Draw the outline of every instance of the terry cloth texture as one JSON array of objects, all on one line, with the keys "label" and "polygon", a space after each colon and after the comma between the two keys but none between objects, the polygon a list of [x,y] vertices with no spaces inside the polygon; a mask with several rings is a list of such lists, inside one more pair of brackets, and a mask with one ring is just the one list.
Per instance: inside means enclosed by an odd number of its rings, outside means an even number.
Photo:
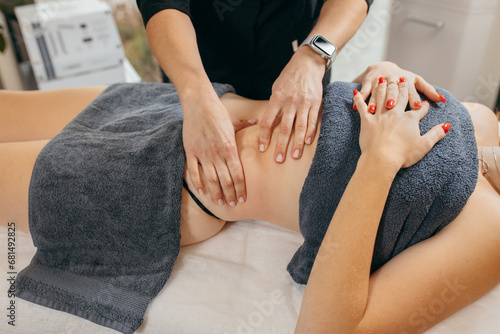
[{"label": "terry cloth texture", "polygon": [[[180,217],[182,184],[185,158],[182,140],[182,128],[183,116],[177,92],[172,84],[116,84],[107,89],[43,148],[36,161],[31,180],[29,192],[30,231],[37,251],[29,266],[18,275],[16,290],[18,297],[41,305],[73,314],[124,333],[133,333],[141,324],[148,304],[167,282],[180,248]],[[233,89],[227,85],[213,84],[219,96]]]},{"label": "terry cloth texture", "polygon": [[[447,99],[447,103],[431,104],[429,112],[420,122],[421,134],[425,133],[438,124],[448,122],[452,125],[447,135],[419,162],[409,168],[400,170],[394,181],[386,203],[376,239],[372,263],[372,273],[403,250],[434,235],[454,219],[460,212],[475,188],[478,170],[477,146],[475,141],[473,124],[466,109],[448,92],[438,89]],[[355,84],[335,82],[328,87],[323,106],[321,130],[314,158],[300,195],[299,208],[300,229],[305,241],[296,252],[286,268],[296,283],[306,284],[317,253],[337,206],[348,183],[355,170],[360,153],[359,142],[360,119],[358,112],[352,110],[352,90],[361,88]]]}]

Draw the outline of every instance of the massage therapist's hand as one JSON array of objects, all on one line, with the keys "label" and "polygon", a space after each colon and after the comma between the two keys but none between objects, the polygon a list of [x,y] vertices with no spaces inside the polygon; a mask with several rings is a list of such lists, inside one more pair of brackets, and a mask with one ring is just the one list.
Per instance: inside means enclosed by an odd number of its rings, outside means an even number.
[{"label": "massage therapist's hand", "polygon": [[276,162],[281,163],[285,161],[288,147],[293,129],[295,130],[291,152],[293,159],[300,159],[303,153],[304,143],[311,144],[315,136],[323,92],[322,81],[325,71],[326,61],[320,57],[310,47],[302,46],[295,53],[272,86],[272,93],[268,106],[260,123],[259,149],[262,153],[267,150],[269,146],[274,127],[280,121],[278,136],[274,156]]},{"label": "massage therapist's hand", "polygon": [[372,95],[368,104],[369,108],[375,109],[381,106],[385,106],[390,109],[394,107],[397,101],[398,93],[398,86],[399,78],[404,77],[408,83],[407,86],[410,106],[414,109],[420,109],[422,102],[417,91],[421,92],[430,100],[434,102],[446,102],[445,98],[435,90],[433,86],[426,82],[422,77],[411,72],[402,69],[392,62],[385,61],[371,65],[357,78],[353,82],[362,83],[362,88],[360,92],[365,101],[368,97],[381,81],[384,80],[388,83],[387,88],[387,95],[385,101],[376,101],[375,96]]},{"label": "massage therapist's hand", "polygon": [[[204,194],[207,189],[213,201],[221,205],[225,202],[232,206],[246,201],[246,190],[244,174],[235,141],[235,128],[225,107],[214,92],[213,96],[200,96],[183,101],[182,107],[184,112],[183,139],[189,176],[194,186],[200,195]],[[239,124],[238,129],[243,126]],[[205,183],[206,190],[202,178]]]},{"label": "massage therapist's hand", "polygon": [[397,102],[392,109],[388,109],[382,102],[386,100],[387,94],[389,93],[386,82],[379,84],[374,94],[375,101],[380,107],[375,111],[370,111],[361,94],[355,89],[354,94],[354,102],[359,112],[361,120],[361,127],[359,144],[363,155],[373,157],[395,173],[401,168],[409,167],[421,160],[431,149],[435,144],[443,138],[450,127],[448,123],[436,125],[428,132],[421,137],[419,123],[429,110],[429,103],[424,101],[419,109],[413,109],[405,112],[408,101],[408,83],[403,79],[397,84],[398,88]]}]

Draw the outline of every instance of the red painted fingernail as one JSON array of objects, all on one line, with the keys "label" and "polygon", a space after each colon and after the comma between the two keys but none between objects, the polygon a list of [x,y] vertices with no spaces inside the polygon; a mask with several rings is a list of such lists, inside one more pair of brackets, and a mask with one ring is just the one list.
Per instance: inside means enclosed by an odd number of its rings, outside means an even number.
[{"label": "red painted fingernail", "polygon": [[353,107],[354,110],[357,110],[357,106],[355,104]]},{"label": "red painted fingernail", "polygon": [[400,83],[405,82],[406,82],[406,79],[404,77],[400,77],[399,81]]},{"label": "red painted fingernail", "polygon": [[374,114],[376,110],[376,106],[374,105],[370,105],[369,108],[369,112],[373,114]]},{"label": "red painted fingernail", "polygon": [[387,109],[388,108],[392,108],[394,105],[394,101],[393,99],[389,99],[386,104]]},{"label": "red painted fingernail", "polygon": [[414,109],[420,109],[421,107],[421,103],[420,101],[416,101],[413,103]]},{"label": "red painted fingernail", "polygon": [[443,131],[444,129],[445,134],[450,130],[451,126],[449,123],[446,123],[442,125]]},{"label": "red painted fingernail", "polygon": [[430,101],[424,100],[423,102],[428,104],[429,102]]},{"label": "red painted fingernail", "polygon": [[438,93],[439,97],[440,97],[442,102],[445,103],[446,101],[446,99],[442,94]]},{"label": "red painted fingernail", "polygon": [[383,78],[385,77],[380,77],[378,83],[379,81],[379,84],[385,83],[387,81]]},{"label": "red painted fingernail", "polygon": [[355,96],[359,93],[357,89],[353,91],[353,95]]}]

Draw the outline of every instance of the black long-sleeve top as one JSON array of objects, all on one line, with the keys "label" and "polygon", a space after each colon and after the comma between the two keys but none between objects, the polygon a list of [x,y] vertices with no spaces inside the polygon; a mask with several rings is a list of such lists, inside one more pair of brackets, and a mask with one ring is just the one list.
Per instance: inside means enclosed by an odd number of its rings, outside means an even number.
[{"label": "black long-sleeve top", "polygon": [[[199,51],[206,72],[212,82],[231,83],[235,88],[237,93],[249,98],[266,99],[270,98],[272,85],[290,59],[293,54],[292,42],[296,40],[299,44],[307,37],[317,20],[321,9],[326,0],[137,0],[137,4],[146,25],[153,15],[165,9],[177,9],[190,17],[196,32]],[[369,7],[374,0],[366,0]]]}]

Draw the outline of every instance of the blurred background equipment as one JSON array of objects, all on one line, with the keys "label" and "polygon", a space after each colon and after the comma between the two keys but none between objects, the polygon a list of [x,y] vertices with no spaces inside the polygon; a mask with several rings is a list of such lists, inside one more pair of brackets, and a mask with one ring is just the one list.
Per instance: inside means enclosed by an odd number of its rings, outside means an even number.
[{"label": "blurred background equipment", "polygon": [[[96,0],[76,1],[78,0],[38,1],[34,4],[26,4],[27,1],[0,1],[0,9],[5,13],[7,26],[11,29],[12,47],[9,59],[0,63],[0,78],[6,89],[38,89],[42,90],[72,87],[107,85],[117,82],[141,82],[140,77],[125,57],[123,45],[109,5],[104,2]],[[18,68],[18,75],[6,72],[11,68]],[[22,87],[12,87],[14,81],[22,81]]]},{"label": "blurred background equipment", "polygon": [[117,82],[125,81],[124,61],[125,57],[121,41],[109,6],[102,1],[84,1],[44,2],[36,4],[16,7],[15,11],[29,56],[35,79],[40,90],[97,85],[107,85]]}]

